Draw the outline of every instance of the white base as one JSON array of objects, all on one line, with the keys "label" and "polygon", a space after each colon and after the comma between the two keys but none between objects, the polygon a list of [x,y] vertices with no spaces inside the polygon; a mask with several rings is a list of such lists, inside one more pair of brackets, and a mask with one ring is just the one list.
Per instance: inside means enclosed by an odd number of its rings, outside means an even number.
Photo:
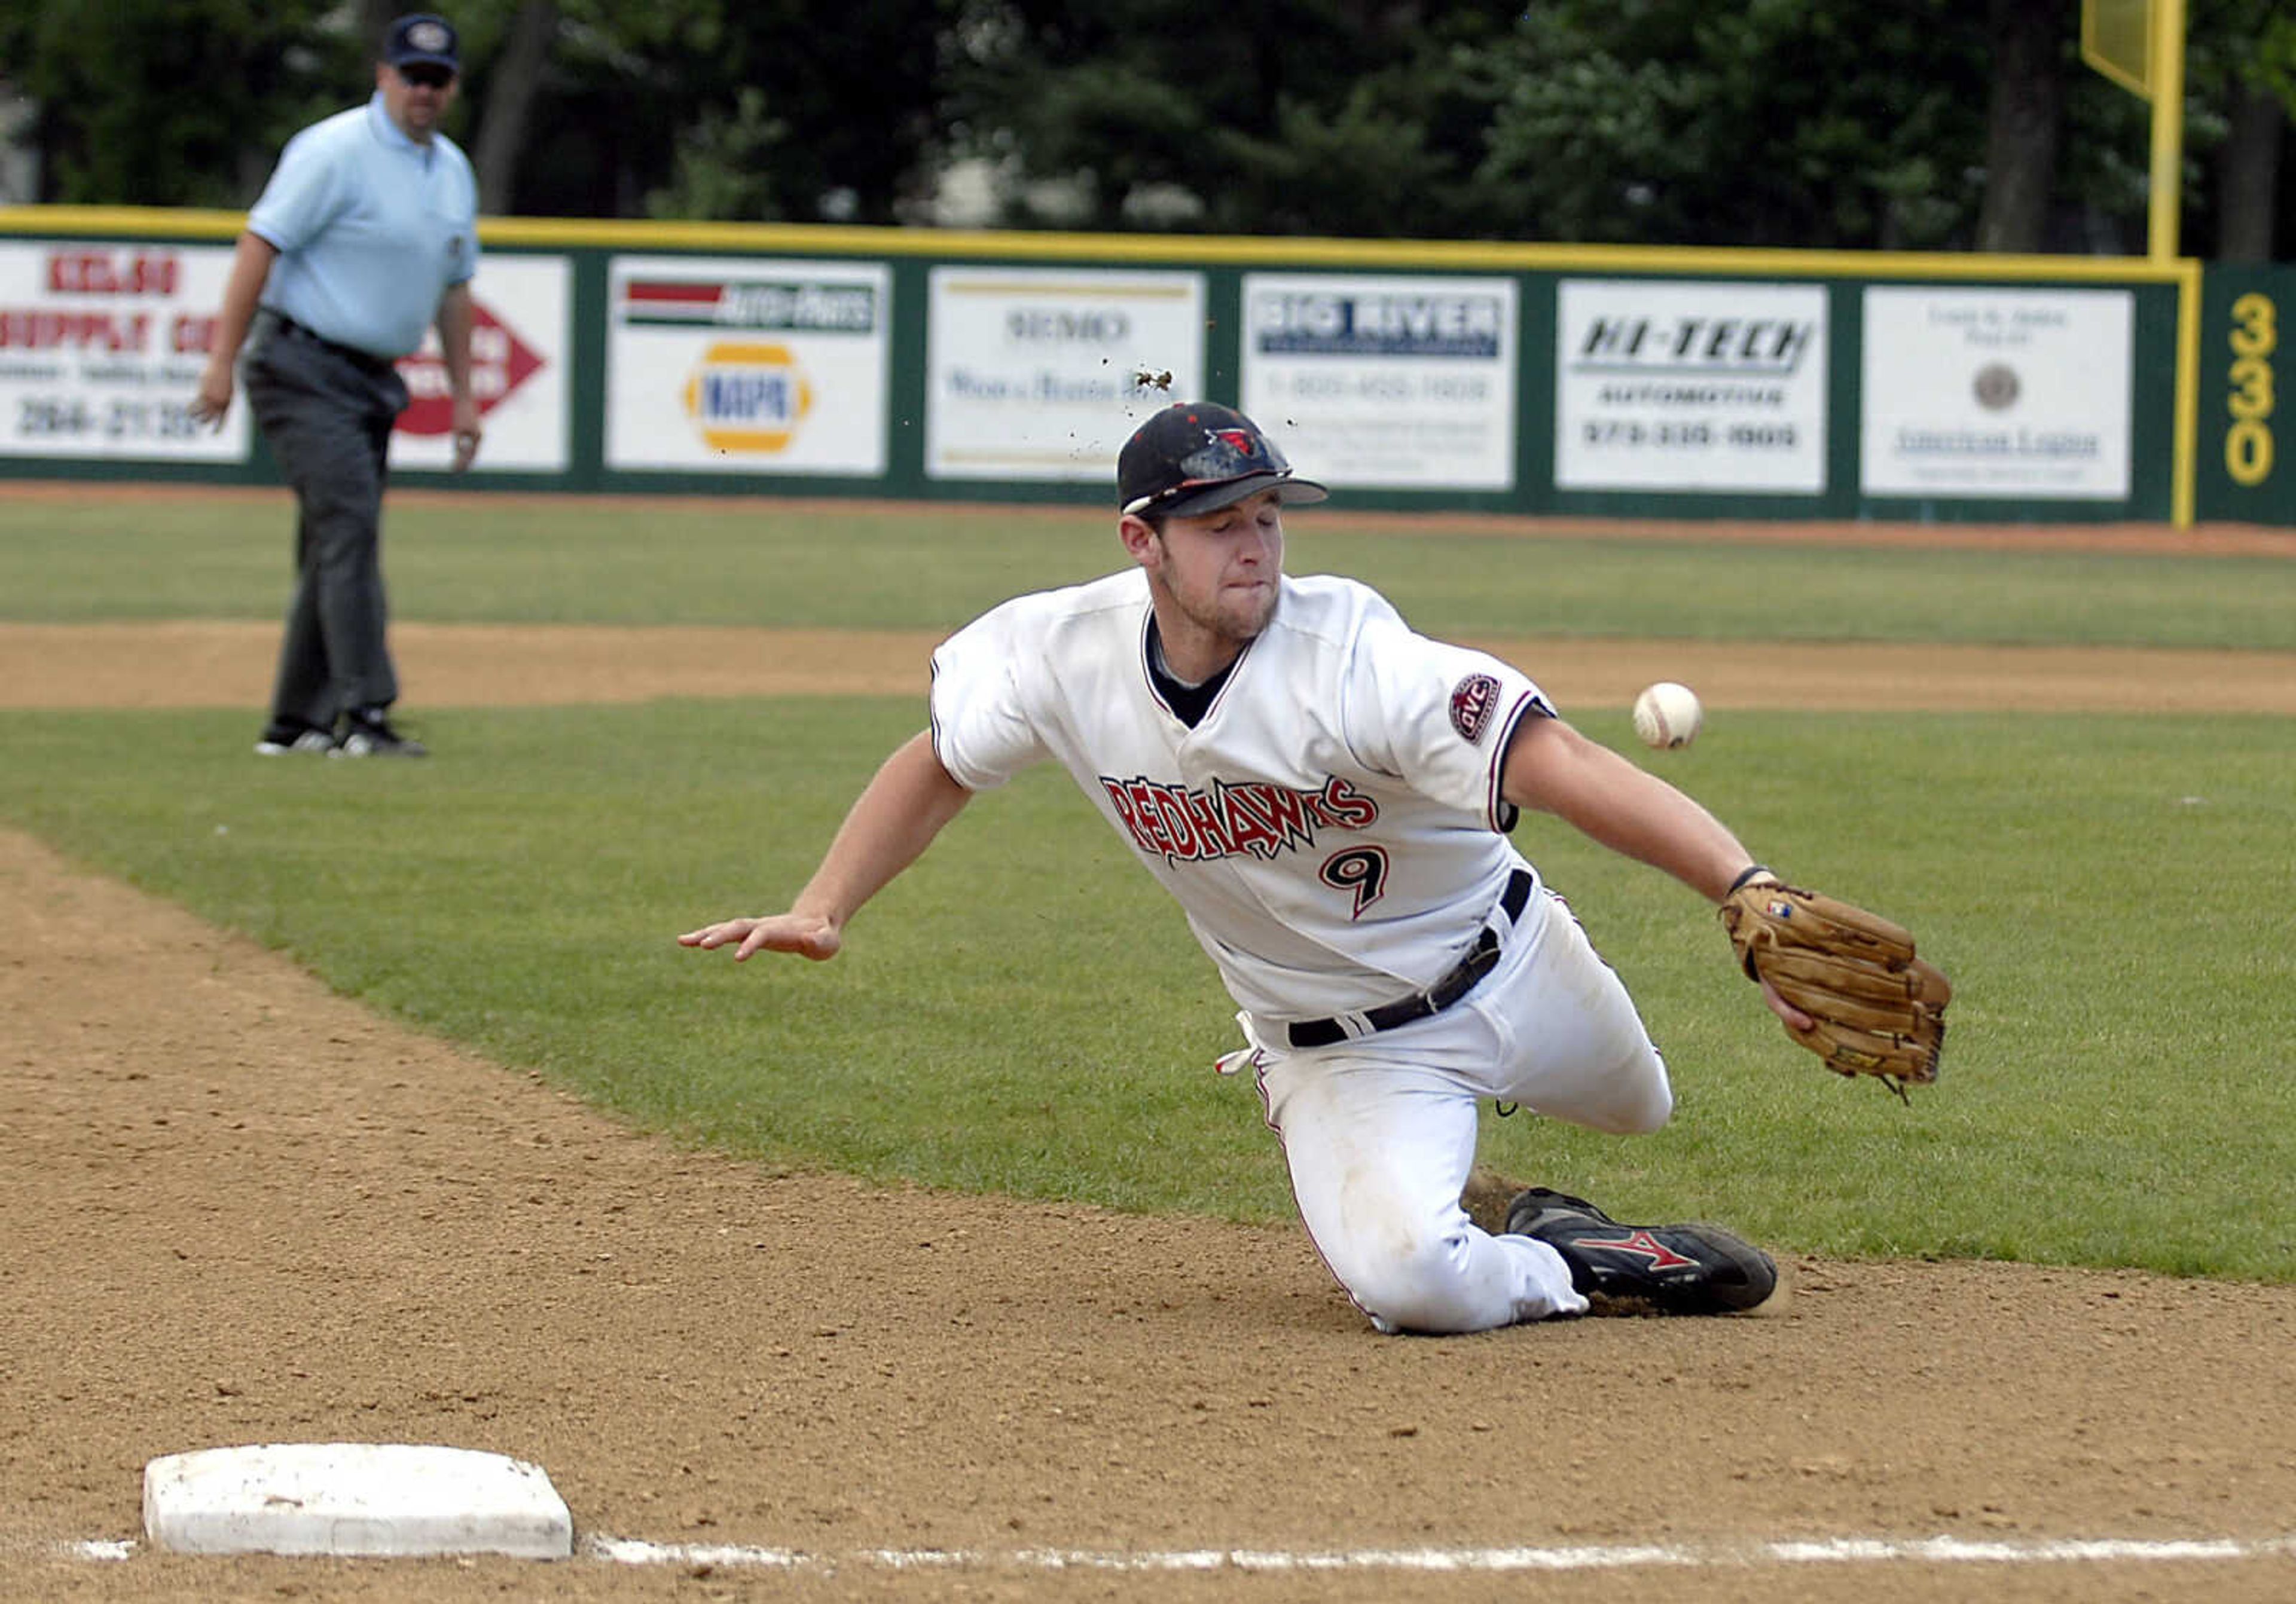
[{"label": "white base", "polygon": [[360,1444],[289,1444],[210,1449],[156,1458],[144,1468],[144,1521],[146,1536],[157,1548],[181,1552],[407,1557],[473,1552],[552,1559],[571,1556],[572,1522],[567,1507],[539,1468],[497,1454],[442,1446]]}]

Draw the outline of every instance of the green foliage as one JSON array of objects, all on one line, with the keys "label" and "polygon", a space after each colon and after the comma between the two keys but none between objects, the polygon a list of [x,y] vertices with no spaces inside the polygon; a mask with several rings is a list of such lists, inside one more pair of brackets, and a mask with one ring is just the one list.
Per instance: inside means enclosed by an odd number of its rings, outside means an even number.
[{"label": "green foliage", "polygon": [[[1483,233],[1467,180],[1480,113],[1450,66],[1452,51],[1501,36],[1505,22],[1484,9],[1310,0],[1221,9],[1158,0],[1121,0],[1086,11],[1046,0],[970,0],[949,33],[944,100],[952,152],[1008,163],[1013,178],[1007,221],[1111,228],[1137,226],[1139,200],[1160,190],[1186,192],[1197,204],[1178,213],[1188,227],[1224,233],[1468,237]],[[1031,200],[1028,184],[1056,180],[1083,215],[1048,215]]]},{"label": "green foliage", "polygon": [[45,199],[74,203],[234,206],[250,201],[280,144],[299,126],[363,100],[371,88],[371,49],[345,28],[339,9],[307,0],[254,5],[247,0],[46,0],[0,12],[0,75],[38,106],[33,130],[44,169]]},{"label": "green foliage", "polygon": [[1679,0],[1622,6],[1573,3],[1536,7],[1485,69],[1496,97],[1481,178],[1513,199],[1521,222],[1546,238],[1840,247],[1939,248],[1967,233],[1981,198],[1986,69],[1981,13],[1944,0],[1874,9],[1856,20],[1816,0],[1720,8]]},{"label": "green foliage", "polygon": [[2203,20],[2194,39],[2192,69],[2204,76],[2213,70],[2273,94],[2296,119],[2296,15],[2280,0],[2216,0],[2200,12]]},{"label": "green foliage", "polygon": [[[510,213],[897,222],[921,215],[953,159],[980,159],[995,170],[1011,225],[1325,235],[1920,249],[1968,246],[1988,182],[1986,122],[1997,66],[1986,7],[1935,0],[1852,8],[1810,0],[1716,6],[1695,0],[1550,0],[1518,8],[1291,0],[1218,8],[1160,0],[854,0],[830,25],[800,1],[668,0],[644,6],[554,0],[549,60],[532,92]],[[288,133],[364,94],[374,7],[220,0],[31,0],[0,11],[0,80],[36,102],[45,200],[235,206],[250,201]],[[2055,197],[2064,249],[2141,249],[2147,181],[2146,108],[2078,62],[2076,7],[2053,6],[2066,102]],[[2238,87],[2257,85],[2296,108],[2296,19],[2279,0],[2221,0],[2189,8],[2186,211],[2203,239],[2216,190],[2206,171]],[[518,0],[472,0],[455,11],[465,39],[464,90],[447,130],[469,145],[484,125]]]},{"label": "green foliage", "polygon": [[647,194],[647,215],[660,218],[738,218],[763,220],[777,216],[767,170],[775,148],[788,136],[787,124],[767,114],[766,93],[753,86],[742,87],[730,113],[713,109],[680,134],[675,170],[669,184]]},{"label": "green foliage", "polygon": [[799,0],[679,0],[673,6],[626,6],[589,0],[578,28],[562,29],[547,93],[538,100],[534,142],[553,159],[522,167],[515,210],[545,215],[646,215],[734,220],[894,222],[897,202],[920,187],[938,135],[939,98],[934,78],[942,6],[931,0],[849,0],[832,18]]}]

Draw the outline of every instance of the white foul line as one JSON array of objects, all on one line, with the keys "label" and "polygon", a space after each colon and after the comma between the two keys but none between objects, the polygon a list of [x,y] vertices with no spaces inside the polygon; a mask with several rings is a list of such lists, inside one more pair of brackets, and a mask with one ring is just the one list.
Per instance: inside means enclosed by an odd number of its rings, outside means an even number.
[{"label": "white foul line", "polygon": [[[2296,1557],[2296,1534],[2253,1540],[2046,1539],[2029,1541],[1974,1541],[1943,1535],[1919,1539],[1830,1538],[1717,1545],[1632,1545],[1331,1551],[1207,1549],[1159,1551],[873,1549],[835,1554],[762,1546],[666,1543],[593,1534],[583,1541],[580,1552],[592,1559],[630,1566],[670,1565],[824,1573],[849,1567],[900,1571],[966,1568],[1027,1571],[1186,1572],[1572,1572],[1657,1567],[1703,1568],[1803,1564],[2219,1562]],[[140,1547],[135,1540],[93,1540],[53,1545],[66,1555],[100,1562],[129,1560]]]},{"label": "white foul line", "polygon": [[675,1564],[816,1571],[848,1565],[898,1569],[941,1567],[1144,1572],[1236,1570],[1255,1571],[1569,1572],[1642,1567],[1706,1567],[1823,1563],[2035,1563],[2157,1561],[2201,1562],[2296,1557],[2296,1535],[2266,1539],[1970,1541],[1948,1536],[1905,1540],[1846,1538],[1720,1546],[1644,1545],[1380,1550],[1332,1551],[1226,1549],[1160,1551],[1020,1550],[1001,1552],[954,1550],[864,1550],[840,1557],[794,1550],[731,1545],[666,1544],[599,1536],[587,1538],[584,1550],[596,1559],[629,1565]]}]

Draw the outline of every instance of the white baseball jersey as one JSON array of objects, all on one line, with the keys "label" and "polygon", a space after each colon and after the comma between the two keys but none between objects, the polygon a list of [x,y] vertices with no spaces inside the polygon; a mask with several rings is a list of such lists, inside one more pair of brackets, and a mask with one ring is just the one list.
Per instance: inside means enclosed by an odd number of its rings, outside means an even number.
[{"label": "white baseball jersey", "polygon": [[992,789],[1042,758],[1060,761],[1178,903],[1237,1003],[1258,1019],[1284,1022],[1363,1009],[1427,988],[1449,972],[1473,943],[1521,859],[1504,837],[1516,812],[1500,795],[1502,759],[1520,719],[1554,711],[1534,683],[1490,655],[1417,635],[1378,593],[1344,577],[1285,577],[1271,626],[1243,651],[1199,724],[1190,729],[1161,699],[1149,670],[1150,593],[1144,571],[1136,568],[1084,585],[1016,597],[966,626],[934,653],[931,701],[933,748],[947,773],[970,790]]}]

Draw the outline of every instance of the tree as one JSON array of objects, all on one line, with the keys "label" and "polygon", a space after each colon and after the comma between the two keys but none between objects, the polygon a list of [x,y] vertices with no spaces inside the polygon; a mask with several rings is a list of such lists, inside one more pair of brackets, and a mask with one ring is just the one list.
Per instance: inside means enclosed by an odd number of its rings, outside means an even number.
[{"label": "tree", "polygon": [[2215,0],[2195,7],[2188,60],[2188,94],[2197,85],[2200,116],[2186,119],[2213,157],[2201,175],[2209,190],[2203,210],[2214,213],[2216,257],[2229,261],[2260,261],[2271,258],[2278,223],[2283,148],[2290,119],[2296,114],[2296,16],[2276,0]]},{"label": "tree", "polygon": [[1118,229],[1156,225],[1225,232],[1425,236],[1474,229],[1471,173],[1477,160],[1475,88],[1456,72],[1452,55],[1504,37],[1505,26],[1479,8],[1353,0],[1249,0],[1220,8],[1165,0],[1111,0],[1087,9],[1045,0],[966,0],[947,31],[945,105],[951,154],[991,163],[1004,178],[1004,222]]},{"label": "tree", "polygon": [[[551,0],[526,0],[506,28],[501,59],[472,85],[482,104],[478,127],[482,189],[504,209],[537,215],[663,215],[754,220],[891,221],[922,183],[935,137],[937,43],[941,6],[933,0],[849,0],[832,20],[800,0],[665,0],[640,8],[595,0],[555,0],[555,17],[541,26]],[[547,53],[536,62],[534,45],[547,37]]]},{"label": "tree", "polygon": [[505,41],[488,64],[483,88],[483,117],[478,126],[471,154],[482,206],[495,208],[516,194],[519,172],[530,142],[535,102],[544,86],[549,62],[556,47],[562,16],[557,0],[521,0],[510,23]]},{"label": "tree", "polygon": [[2262,262],[2273,257],[2283,143],[2290,112],[2273,91],[2242,82],[2231,87],[2226,132],[2215,173],[2218,193],[2217,258],[2230,262]]},{"label": "tree", "polygon": [[[833,16],[804,0],[460,0],[463,91],[447,127],[472,153],[488,213],[896,223],[926,218],[953,164],[991,176],[996,221],[1015,226],[1699,245],[2142,251],[2148,168],[2144,104],[2077,64],[2076,8],[2063,0],[1535,0],[1519,10],[1420,0],[844,0]],[[375,42],[406,0],[19,0],[0,9],[0,84],[35,102],[43,200],[232,207],[250,203],[290,133],[364,94]],[[2291,233],[2285,125],[2296,101],[2296,9],[2286,0],[2189,0],[2185,245],[2253,260]]]},{"label": "tree", "polygon": [[1896,0],[1852,11],[1818,0],[1765,0],[1722,8],[1691,0],[1571,0],[1535,9],[1492,70],[1495,100],[1482,176],[1496,198],[1511,199],[1514,230],[1529,237],[1648,242],[1853,248],[1940,249],[1967,244],[1982,197],[1982,120],[1987,74],[1982,29],[1955,0]]},{"label": "tree", "polygon": [[[1505,22],[1478,8],[1259,0],[1213,13],[1159,0],[1108,0],[1087,13],[1048,0],[968,0],[949,33],[948,148],[995,171],[1010,225],[1691,244],[2136,252],[2143,250],[2148,160],[2141,103],[2077,67],[2077,9],[2059,0],[1877,0],[1853,9],[1828,0],[1543,0]],[[2188,103],[2195,154],[2218,151],[2220,183],[2186,188],[2202,214],[2252,215],[2286,184],[2267,167],[2280,122],[2237,86],[2296,79],[2295,16],[2284,0],[2195,0]]]},{"label": "tree", "polygon": [[2064,8],[2059,0],[1989,0],[1987,29],[1993,59],[1988,99],[1984,196],[1976,230],[1976,248],[1985,251],[2037,252],[2046,246],[2063,111],[2065,55]]},{"label": "tree", "polygon": [[44,4],[0,10],[0,58],[11,86],[37,105],[31,135],[42,155],[42,200],[95,204],[243,206],[259,186],[280,144],[296,127],[342,105],[346,75],[356,86],[357,50],[320,0],[284,0],[257,7],[226,0],[48,0]]}]

